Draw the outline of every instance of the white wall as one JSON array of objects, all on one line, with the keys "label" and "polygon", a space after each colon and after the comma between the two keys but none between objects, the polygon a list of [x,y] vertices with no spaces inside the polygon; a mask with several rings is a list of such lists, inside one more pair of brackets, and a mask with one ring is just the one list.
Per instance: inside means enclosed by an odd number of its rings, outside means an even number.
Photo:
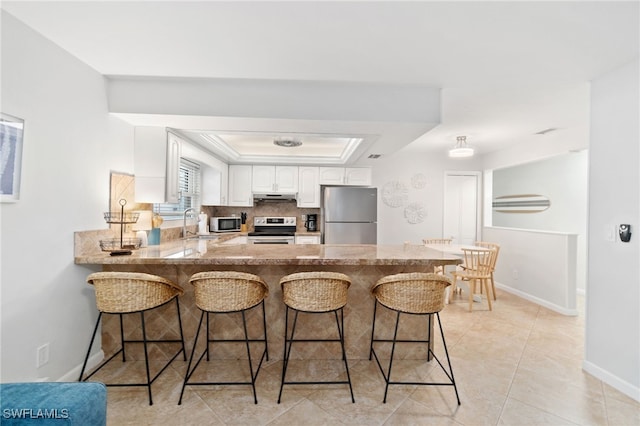
[{"label": "white wall", "polygon": [[[97,314],[92,290],[84,281],[90,269],[73,264],[73,231],[107,228],[102,215],[109,207],[109,170],[133,173],[133,128],[108,114],[103,77],[2,10],[1,56],[2,62],[2,112],[25,119],[21,199],[16,204],[0,204],[1,232],[1,338],[2,382],[41,379],[57,380],[79,365],[83,359]],[[46,343],[50,344],[50,362],[36,369],[36,349]]]},{"label": "white wall", "polygon": [[484,227],[483,232],[483,239],[500,244],[500,249],[495,274],[496,286],[504,290],[565,315],[577,315],[576,302],[576,251],[577,235],[557,232],[491,227]]},{"label": "white wall", "polygon": [[[586,341],[584,369],[636,399],[640,400],[640,177],[639,169],[640,159],[640,86],[639,81],[640,67],[637,61],[594,80],[592,86],[592,104],[589,178],[589,218],[588,269],[586,311]],[[633,233],[630,243],[623,243],[616,237],[611,242],[608,237],[611,227],[622,223],[631,224]]]},{"label": "white wall", "polygon": [[[442,236],[443,226],[443,213],[444,179],[445,171],[480,171],[479,160],[475,158],[450,160],[444,151],[441,155],[420,153],[408,147],[391,156],[382,158],[373,168],[373,186],[378,187],[378,244],[400,244],[407,240],[413,243],[421,243],[423,238],[437,238]],[[385,186],[390,183],[398,183],[400,188],[405,188],[405,201],[399,207],[390,207],[383,202]],[[425,215],[423,222],[415,224],[410,224],[405,216],[405,208],[414,202],[423,207]],[[424,185],[419,184],[424,177]],[[393,191],[396,195],[402,191]]]},{"label": "white wall", "polygon": [[577,242],[576,286],[584,292],[586,281],[587,194],[588,152],[584,150],[576,153],[568,153],[521,165],[495,170],[493,174],[493,198],[500,196],[522,194],[537,194],[547,196],[551,202],[550,208],[542,212],[525,214],[493,212],[492,226],[547,231],[554,231],[577,234]]}]

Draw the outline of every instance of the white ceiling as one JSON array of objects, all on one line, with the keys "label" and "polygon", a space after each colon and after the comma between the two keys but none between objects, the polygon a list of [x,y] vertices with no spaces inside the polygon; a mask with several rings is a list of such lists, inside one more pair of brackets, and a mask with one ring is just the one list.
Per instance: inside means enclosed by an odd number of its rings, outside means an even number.
[{"label": "white ceiling", "polygon": [[[639,1],[561,2],[468,2],[456,1],[434,2],[332,2],[186,2],[182,1],[102,2],[19,2],[3,1],[1,7],[105,76],[173,77],[238,81],[331,82],[347,89],[368,85],[404,88],[441,88],[440,124],[432,129],[428,123],[415,123],[345,120],[316,117],[282,117],[278,120],[235,111],[227,117],[198,116],[188,112],[169,114],[147,111],[120,115],[136,125],[166,125],[189,132],[195,130],[230,135],[241,156],[265,155],[265,145],[280,133],[339,136],[371,135],[365,147],[355,151],[362,158],[379,149],[385,156],[402,147],[427,152],[440,152],[453,145],[456,135],[462,135],[482,153],[495,151],[511,144],[531,142],[534,132],[556,127],[567,137],[586,139],[588,134],[588,81],[637,57],[640,50]],[[263,132],[268,138],[255,150],[237,136],[249,129],[253,138]]]}]

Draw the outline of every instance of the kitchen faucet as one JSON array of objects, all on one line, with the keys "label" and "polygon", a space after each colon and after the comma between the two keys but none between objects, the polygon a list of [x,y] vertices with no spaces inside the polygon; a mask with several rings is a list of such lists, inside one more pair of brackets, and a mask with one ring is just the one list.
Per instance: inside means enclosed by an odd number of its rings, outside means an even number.
[{"label": "kitchen faucet", "polygon": [[183,223],[182,238],[187,238],[189,233],[190,234],[195,235],[197,234],[192,232],[187,231],[187,227],[186,222],[188,213],[190,212],[194,213],[196,211],[192,208],[187,208],[183,213]]}]

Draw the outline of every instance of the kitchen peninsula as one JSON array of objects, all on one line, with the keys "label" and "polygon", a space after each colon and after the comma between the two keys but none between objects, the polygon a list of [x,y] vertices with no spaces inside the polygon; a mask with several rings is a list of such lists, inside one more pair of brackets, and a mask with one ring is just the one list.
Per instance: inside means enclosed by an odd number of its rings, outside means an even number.
[{"label": "kitchen peninsula", "polygon": [[[347,356],[356,359],[368,359],[369,343],[373,310],[373,300],[369,290],[380,277],[405,272],[432,272],[434,266],[460,264],[460,257],[418,245],[223,245],[214,240],[199,239],[170,241],[166,243],[137,250],[131,256],[112,256],[93,249],[85,252],[79,247],[77,235],[75,263],[81,265],[100,265],[104,271],[120,271],[143,272],[162,276],[179,284],[185,289],[185,295],[181,297],[181,308],[186,340],[192,341],[200,311],[195,307],[193,290],[189,282],[190,276],[197,272],[212,270],[232,270],[251,273],[261,276],[269,286],[270,293],[266,301],[266,309],[270,359],[280,359],[284,330],[284,308],[279,282],[282,277],[290,273],[308,271],[332,271],[344,273],[352,279],[345,314],[345,329]],[[119,341],[118,321],[107,317],[103,324],[103,349],[106,354],[113,352]],[[324,324],[320,318],[312,325],[319,333],[332,332],[335,326],[330,323]],[[167,324],[163,321],[152,321],[163,313],[163,307],[150,313],[151,323]],[[412,318],[406,321],[415,321],[418,328],[425,328],[424,318]],[[227,326],[224,318],[221,323],[224,330],[237,328]],[[258,320],[256,312],[251,321]],[[337,347],[335,355],[340,356]]]}]

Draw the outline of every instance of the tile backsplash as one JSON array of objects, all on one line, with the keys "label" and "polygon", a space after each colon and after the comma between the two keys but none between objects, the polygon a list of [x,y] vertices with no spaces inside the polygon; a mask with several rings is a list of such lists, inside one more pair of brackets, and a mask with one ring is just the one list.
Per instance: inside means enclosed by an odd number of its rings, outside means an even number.
[{"label": "tile backsplash", "polygon": [[253,220],[254,216],[293,216],[297,217],[297,231],[301,233],[305,231],[302,215],[313,214],[317,214],[319,219],[320,212],[320,208],[298,208],[295,201],[261,202],[255,203],[253,207],[206,206],[202,206],[200,209],[210,217],[219,216],[240,216],[241,212],[247,212],[247,223],[250,231],[252,230]]}]

